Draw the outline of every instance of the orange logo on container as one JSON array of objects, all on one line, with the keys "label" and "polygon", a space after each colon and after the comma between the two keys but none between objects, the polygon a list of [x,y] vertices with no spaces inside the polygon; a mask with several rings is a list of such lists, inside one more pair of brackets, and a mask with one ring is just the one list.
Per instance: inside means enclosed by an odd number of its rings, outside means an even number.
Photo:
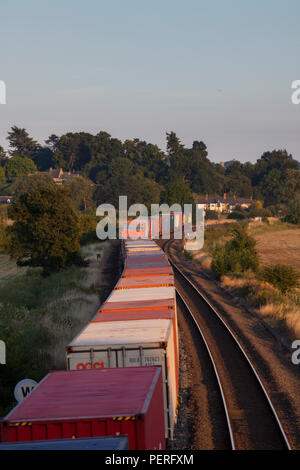
[{"label": "orange logo on container", "polygon": [[91,369],[104,368],[104,362],[98,363],[100,362],[96,362],[92,365],[91,361],[86,363],[78,363],[76,367],[77,370],[84,370]]}]

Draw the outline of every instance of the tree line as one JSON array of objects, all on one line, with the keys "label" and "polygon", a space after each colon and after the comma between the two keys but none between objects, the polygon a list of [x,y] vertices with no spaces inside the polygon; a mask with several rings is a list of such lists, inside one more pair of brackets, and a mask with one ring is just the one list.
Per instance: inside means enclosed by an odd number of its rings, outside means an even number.
[{"label": "tree line", "polygon": [[166,133],[166,152],[162,151],[157,145],[137,139],[122,141],[103,131],[94,135],[84,132],[70,132],[60,136],[51,134],[43,145],[34,140],[25,129],[13,126],[7,136],[9,147],[7,152],[0,146],[0,185],[33,173],[47,171],[51,168],[61,168],[65,171],[78,172],[82,177],[90,180],[94,183],[93,200],[96,205],[105,202],[117,204],[119,194],[127,194],[129,203],[138,202],[148,204],[162,201],[169,203],[178,202],[178,197],[183,197],[185,203],[197,195],[222,196],[225,192],[229,197],[250,198],[263,201],[265,207],[286,204],[300,194],[300,178],[299,163],[285,150],[266,151],[255,163],[233,160],[226,166],[210,161],[205,143],[200,140],[195,140],[190,149],[183,145],[174,131]]}]

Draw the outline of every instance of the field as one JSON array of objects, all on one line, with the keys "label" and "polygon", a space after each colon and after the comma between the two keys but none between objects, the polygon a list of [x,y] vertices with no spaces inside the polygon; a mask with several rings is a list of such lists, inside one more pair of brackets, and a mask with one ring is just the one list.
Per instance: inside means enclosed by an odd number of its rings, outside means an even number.
[{"label": "field", "polygon": [[263,233],[255,236],[257,243],[256,247],[259,253],[261,264],[265,265],[268,264],[274,264],[279,263],[291,265],[300,271],[300,229],[295,229],[293,230],[285,230]]}]

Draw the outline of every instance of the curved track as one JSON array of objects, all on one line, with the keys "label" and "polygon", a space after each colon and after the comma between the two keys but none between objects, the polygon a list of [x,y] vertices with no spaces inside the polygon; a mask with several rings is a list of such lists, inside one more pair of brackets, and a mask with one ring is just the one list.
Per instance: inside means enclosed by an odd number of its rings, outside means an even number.
[{"label": "curved track", "polygon": [[173,265],[176,284],[176,289],[187,310],[191,316],[205,346],[209,357],[207,367],[213,367],[218,385],[226,419],[227,429],[223,429],[227,434],[232,449],[243,450],[290,450],[291,446],[269,396],[253,365],[235,335],[214,308],[199,290],[196,284],[172,261],[169,251],[171,239],[162,245],[169,257],[169,261]]}]

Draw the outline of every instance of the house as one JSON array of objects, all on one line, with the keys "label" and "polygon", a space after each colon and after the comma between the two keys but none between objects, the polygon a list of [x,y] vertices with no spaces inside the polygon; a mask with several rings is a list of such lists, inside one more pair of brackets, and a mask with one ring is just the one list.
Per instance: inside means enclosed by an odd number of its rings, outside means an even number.
[{"label": "house", "polygon": [[242,208],[246,208],[250,207],[253,203],[253,199],[244,199],[228,198],[226,194],[224,194],[223,197],[217,197],[209,198],[207,194],[205,198],[198,198],[197,202],[197,207],[205,211],[207,210],[221,212],[231,212],[239,207]]},{"label": "house", "polygon": [[12,202],[13,198],[13,196],[0,196],[0,204],[10,204]]},{"label": "house", "polygon": [[49,175],[53,180],[55,184],[60,185],[64,183],[64,182],[73,178],[79,176],[79,174],[77,171],[76,173],[66,172],[63,171],[62,168],[58,169],[54,169],[50,168],[48,173]]}]

